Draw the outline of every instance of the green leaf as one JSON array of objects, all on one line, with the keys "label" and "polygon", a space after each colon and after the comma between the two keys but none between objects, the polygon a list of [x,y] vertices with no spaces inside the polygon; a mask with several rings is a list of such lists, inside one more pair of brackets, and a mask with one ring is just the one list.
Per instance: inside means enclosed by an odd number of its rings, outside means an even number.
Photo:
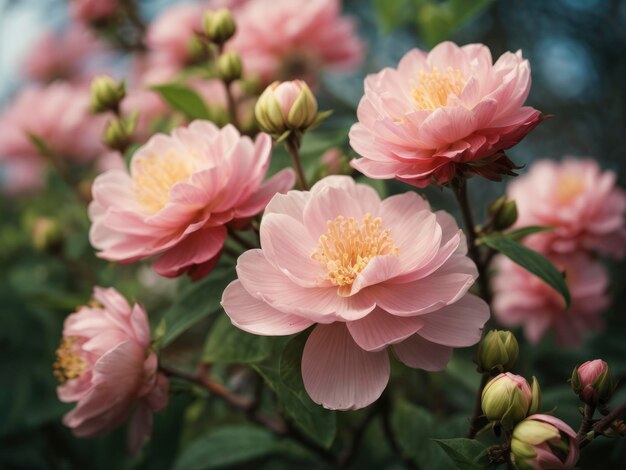
[{"label": "green leaf", "polygon": [[172,83],[173,84],[157,85],[152,87],[153,90],[157,91],[172,108],[183,113],[190,119],[200,119],[211,120],[211,113],[201,96],[192,89],[183,85]]},{"label": "green leaf", "polygon": [[374,0],[374,7],[377,19],[384,34],[387,34],[392,31],[395,27],[399,26],[411,20],[411,5],[409,0]]},{"label": "green leaf", "polygon": [[202,360],[208,363],[248,363],[260,361],[268,357],[271,351],[271,343],[268,337],[255,335],[245,332],[234,326],[226,315],[222,315],[215,321],[207,338],[204,349]]},{"label": "green leaf", "polygon": [[494,235],[479,238],[479,241],[503,254],[527,270],[541,279],[555,289],[564,299],[566,304],[566,308],[569,308],[571,301],[569,290],[563,275],[549,260],[539,253],[524,246],[502,235]]},{"label": "green leaf", "polygon": [[300,334],[291,340],[285,348],[279,359],[267,364],[257,364],[253,366],[263,377],[272,390],[276,393],[286,412],[292,419],[293,423],[313,440],[326,448],[330,447],[335,437],[337,425],[335,412],[326,410],[312,401],[306,392],[303,385],[300,366],[302,353],[307,336],[306,334]]},{"label": "green leaf", "polygon": [[231,425],[212,430],[194,440],[181,454],[174,466],[174,470],[204,470],[238,465],[269,455],[273,453],[276,440],[272,433],[264,429],[247,425]]},{"label": "green leaf", "polygon": [[427,468],[432,468],[432,456],[430,446],[427,444],[432,432],[433,424],[432,416],[427,410],[423,408],[404,401],[397,401],[394,406],[391,417],[391,425],[399,446],[404,454],[422,467]]},{"label": "green leaf", "polygon": [[448,0],[444,1],[424,0],[415,0],[417,4],[417,25],[424,40],[431,46],[447,39],[461,26],[470,20],[482,11],[490,4],[492,0]]},{"label": "green leaf", "polygon": [[204,279],[188,286],[181,291],[175,302],[164,315],[157,329],[157,344],[161,347],[168,345],[187,329],[200,320],[221,310],[220,302],[222,294],[227,285],[235,278],[234,267],[222,267],[216,269]]},{"label": "green leaf", "polygon": [[455,463],[460,470],[482,470],[488,467],[489,465],[486,453],[486,446],[477,440],[464,438],[457,438],[453,439],[436,439],[434,440],[447,454]]},{"label": "green leaf", "polygon": [[546,231],[550,231],[554,229],[554,227],[548,226],[529,226],[523,227],[518,229],[507,232],[503,234],[506,238],[513,240],[520,240],[527,236],[537,233]]}]

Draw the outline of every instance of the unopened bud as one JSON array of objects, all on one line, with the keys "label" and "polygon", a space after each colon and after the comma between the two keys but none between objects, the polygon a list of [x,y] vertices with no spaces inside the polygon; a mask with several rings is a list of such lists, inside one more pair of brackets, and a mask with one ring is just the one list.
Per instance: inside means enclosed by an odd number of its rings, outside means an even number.
[{"label": "unopened bud", "polygon": [[63,241],[63,233],[58,223],[50,218],[42,217],[35,220],[32,227],[32,240],[34,248],[40,251],[49,253],[58,251],[62,247]]},{"label": "unopened bud", "polygon": [[136,119],[114,118],[108,122],[104,131],[103,142],[110,148],[124,153],[124,152],[131,142],[131,137],[136,123]]},{"label": "unopened bud", "polygon": [[[523,377],[516,375],[507,372],[499,375],[490,381],[485,387],[482,394],[482,410],[489,421],[500,424],[504,428],[508,430],[512,429],[515,424],[525,418],[528,414],[530,409],[538,408],[538,404],[533,403],[533,391],[528,383]],[[537,395],[539,394],[538,386],[536,386]]]},{"label": "unopened bud", "polygon": [[492,219],[493,227],[496,231],[504,230],[510,227],[517,221],[518,213],[516,203],[514,200],[508,200],[504,195],[492,203],[488,208],[488,212]]},{"label": "unopened bud", "polygon": [[270,134],[276,138],[288,131],[294,130],[303,131],[312,126],[318,120],[318,105],[315,97],[306,83],[301,80],[282,82],[277,81],[268,86],[259,98],[255,107],[255,116],[261,130]]},{"label": "unopened bud", "polygon": [[571,382],[574,391],[584,403],[595,406],[599,403],[605,403],[609,401],[614,391],[615,385],[608,366],[606,362],[600,359],[597,359],[592,361],[588,361],[576,367],[573,372]]},{"label": "unopened bud", "polygon": [[209,39],[211,41],[219,45],[223,44],[233,37],[236,31],[236,25],[232,13],[227,8],[223,8],[216,11],[209,11],[205,12],[202,21],[203,31]]},{"label": "unopened bud", "polygon": [[226,52],[219,57],[217,61],[217,74],[225,83],[230,83],[241,78],[242,74],[242,62],[238,53],[231,50],[230,52]]},{"label": "unopened bud", "polygon": [[499,372],[507,372],[511,370],[517,361],[519,350],[518,342],[513,334],[509,331],[491,330],[483,339],[479,345],[477,360],[480,372],[491,372],[495,370]]},{"label": "unopened bud", "polygon": [[91,83],[91,97],[90,106],[93,113],[102,113],[108,111],[117,111],[120,103],[124,98],[126,93],[124,81],[120,82],[119,83],[109,76],[103,75],[94,78]]}]

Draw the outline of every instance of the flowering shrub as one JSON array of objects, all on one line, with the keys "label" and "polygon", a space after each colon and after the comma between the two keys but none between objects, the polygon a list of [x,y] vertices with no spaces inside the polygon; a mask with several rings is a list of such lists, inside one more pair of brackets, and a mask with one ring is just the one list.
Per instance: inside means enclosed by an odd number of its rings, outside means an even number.
[{"label": "flowering shrub", "polygon": [[[0,340],[9,385],[0,394],[2,468],[90,468],[103,462],[108,468],[462,468],[569,469],[597,464],[598,453],[623,456],[623,437],[626,408],[619,386],[623,373],[623,320],[611,307],[619,304],[619,263],[626,249],[626,193],[618,186],[619,174],[590,158],[532,161],[540,141],[551,132],[565,149],[574,146],[572,135],[556,132],[543,123],[552,105],[531,84],[531,70],[546,71],[533,48],[491,56],[504,43],[459,45],[447,39],[458,24],[480,11],[480,2],[390,0],[371,7],[337,0],[211,0],[155,6],[134,0],[68,1],[68,28],[43,33],[21,63],[26,82],[0,112],[0,249],[3,316]],[[382,67],[376,42],[366,45],[369,12],[376,11],[385,24],[401,20],[408,8],[417,16],[422,39],[411,40],[397,65]]]}]

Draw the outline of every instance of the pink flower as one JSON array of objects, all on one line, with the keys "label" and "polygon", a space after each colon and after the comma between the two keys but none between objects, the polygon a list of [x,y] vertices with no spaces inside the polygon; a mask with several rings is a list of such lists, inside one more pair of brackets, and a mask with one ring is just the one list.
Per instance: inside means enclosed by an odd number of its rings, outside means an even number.
[{"label": "pink flower", "polygon": [[497,272],[494,282],[495,297],[493,304],[493,311],[500,323],[506,326],[524,325],[526,337],[533,343],[537,342],[550,330],[554,331],[557,343],[566,346],[580,345],[586,331],[602,329],[603,324],[600,314],[610,304],[607,294],[608,276],[603,265],[593,260],[586,253],[578,252],[566,256],[550,255],[549,258],[560,270],[564,270],[566,279],[572,298],[571,307],[566,312],[564,301],[558,293],[543,281],[516,264],[504,257],[499,257],[494,260]]},{"label": "pink flower", "polygon": [[24,73],[29,79],[47,82],[57,79],[65,79],[86,78],[85,62],[94,55],[105,50],[104,46],[93,35],[90,31],[83,26],[76,25],[61,33],[46,32],[34,44],[26,58],[23,67]]},{"label": "pink flower", "polygon": [[573,469],[579,458],[579,450],[575,431],[564,422],[552,416],[543,414],[535,414],[527,418],[516,426],[513,432],[511,445],[512,459],[518,469],[549,469],[556,470],[561,469],[566,470]]},{"label": "pink flower", "polygon": [[363,157],[352,162],[353,167],[372,178],[396,178],[418,187],[425,187],[432,183],[445,184],[460,172],[477,173],[494,180],[515,168],[502,151],[517,143],[542,120],[540,112],[523,104],[529,93],[531,81],[528,61],[522,58],[521,52],[503,54],[494,65],[489,49],[482,44],[472,44],[460,47],[451,42],[442,42],[429,53],[415,49],[407,53],[400,62],[397,69],[387,68],[376,74],[368,76],[365,81],[365,94],[358,107],[358,121],[350,130],[350,142],[355,151]]},{"label": "pink flower", "polygon": [[626,192],[616,186],[616,174],[611,171],[602,171],[597,162],[591,159],[578,160],[571,158],[567,158],[561,163],[543,159],[533,164],[528,173],[511,182],[507,191],[508,196],[516,201],[518,212],[517,227],[532,225],[554,226],[554,230],[533,235],[526,240],[529,245],[541,251],[553,251],[561,253],[568,253],[577,250],[589,250],[620,257],[626,252],[626,227],[624,221],[626,210]]},{"label": "pink flower", "polygon": [[157,356],[150,348],[151,336],[146,311],[137,303],[131,308],[127,301],[113,288],[106,289],[97,287],[93,290],[96,304],[82,307],[65,319],[62,339],[54,366],[56,375],[60,382],[57,392],[60,400],[64,402],[77,402],[77,406],[64,417],[63,422],[79,437],[91,437],[103,434],[124,423],[132,414],[131,431],[129,438],[131,451],[137,451],[152,431],[152,413],[161,410],[167,405],[169,383],[167,378],[157,370]]},{"label": "pink flower", "polygon": [[119,0],[70,0],[70,9],[71,15],[74,20],[81,21],[85,23],[89,23],[107,20],[116,14],[120,6]]},{"label": "pink flower", "polygon": [[271,140],[267,134],[260,134],[254,143],[229,124],[220,130],[211,122],[195,121],[188,126],[175,129],[170,137],[159,133],[153,137],[133,155],[129,173],[125,170],[111,170],[97,177],[93,186],[93,201],[88,209],[92,224],[89,239],[101,258],[128,263],[160,254],[153,264],[155,272],[171,278],[187,272],[196,280],[209,272],[217,262],[227,234],[227,224],[240,224],[262,211],[275,192],[288,190],[294,184],[294,173],[288,168],[262,183],[270,162]]},{"label": "pink flower", "polygon": [[356,24],[352,19],[341,16],[340,0],[249,0],[236,13],[237,33],[228,47],[239,52],[243,60],[245,73],[259,76],[262,82],[266,84],[274,80],[286,80],[296,78],[301,78],[314,83],[320,69],[326,68],[343,71],[352,71],[361,64],[364,54],[364,44],[356,35]]},{"label": "pink flower", "polygon": [[268,205],[261,223],[261,249],[249,251],[240,256],[237,265],[238,280],[231,283],[223,293],[222,304],[234,325],[253,334],[273,336],[290,335],[316,324],[308,339],[302,356],[302,376],[307,392],[315,402],[331,409],[356,409],[369,405],[380,396],[388,381],[390,369],[387,347],[407,366],[431,371],[444,369],[455,347],[471,346],[480,340],[482,327],[489,317],[488,305],[479,298],[467,293],[477,276],[475,265],[465,254],[467,249],[464,237],[451,216],[443,211],[433,213],[426,201],[413,192],[381,200],[375,190],[344,176],[330,176],[316,183],[309,192],[291,191],[286,195],[276,195]]},{"label": "pink flower", "polygon": [[85,163],[98,157],[104,150],[100,140],[106,118],[93,116],[89,111],[89,90],[64,83],[54,83],[42,88],[25,88],[0,116],[0,173],[5,173],[6,181],[2,183],[5,191],[14,194],[36,190],[42,185],[45,162],[39,150],[33,143],[29,134],[39,137],[56,156],[61,159]]},{"label": "pink flower", "polygon": [[598,401],[605,402],[611,397],[614,387],[609,372],[608,364],[604,361],[600,359],[587,361],[576,368],[572,377],[572,386],[583,402],[590,404],[597,405]]}]

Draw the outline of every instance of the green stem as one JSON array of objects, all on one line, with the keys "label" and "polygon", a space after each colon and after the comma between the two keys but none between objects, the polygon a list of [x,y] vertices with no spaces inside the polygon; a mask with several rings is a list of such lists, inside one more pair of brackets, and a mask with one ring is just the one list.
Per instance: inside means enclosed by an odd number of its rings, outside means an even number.
[{"label": "green stem", "polygon": [[473,415],[470,421],[470,426],[467,437],[471,439],[475,438],[478,432],[481,428],[480,424],[480,419],[482,415],[482,394],[485,387],[489,379],[489,373],[483,373],[481,379],[480,383],[475,400],[474,409]]},{"label": "green stem", "polygon": [[297,175],[299,187],[303,190],[308,191],[309,189],[303,167],[302,166],[299,150],[300,144],[300,139],[296,136],[289,136],[285,141],[285,145],[288,152],[291,157],[293,165]]}]

